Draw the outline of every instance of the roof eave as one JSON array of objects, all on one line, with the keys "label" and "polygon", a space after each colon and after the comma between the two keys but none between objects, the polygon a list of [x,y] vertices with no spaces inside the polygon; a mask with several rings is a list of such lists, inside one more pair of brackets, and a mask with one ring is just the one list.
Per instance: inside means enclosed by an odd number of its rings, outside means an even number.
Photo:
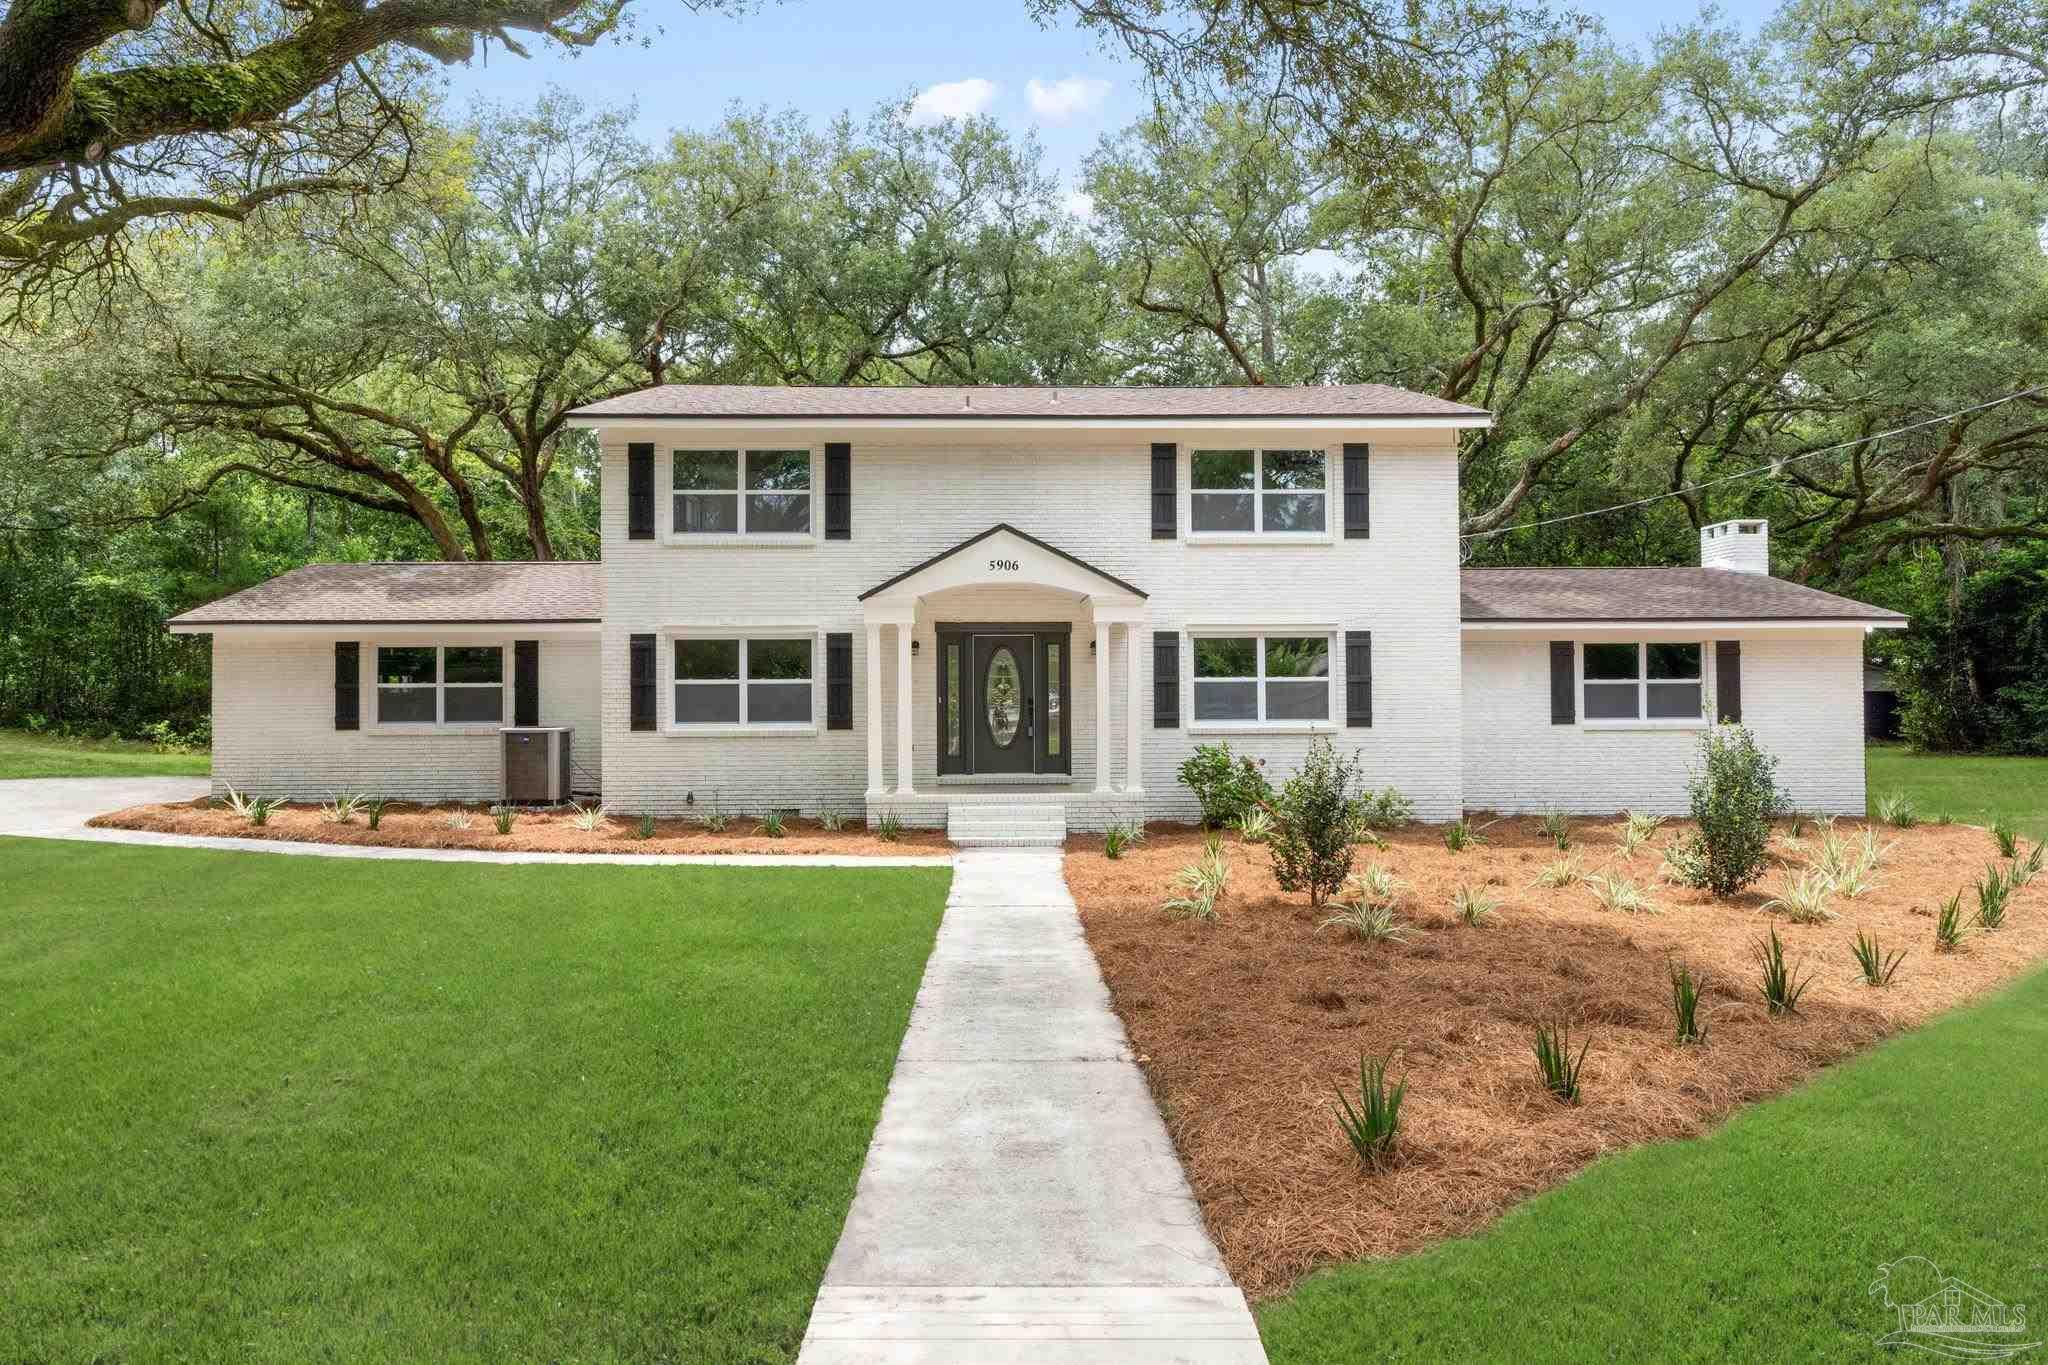
[{"label": "roof eave", "polygon": [[1587,616],[1504,617],[1462,617],[1460,626],[1463,631],[1526,630],[1542,627],[1574,627],[1607,630],[1683,630],[1866,629],[1905,629],[1910,620],[1903,616],[1713,617],[1684,617],[1658,618]]},{"label": "roof eave", "polygon": [[1280,414],[1224,417],[1184,414],[1095,417],[1000,415],[976,416],[970,414],[902,416],[844,415],[773,416],[654,413],[571,413],[566,421],[570,427],[594,429],[621,424],[653,424],[710,427],[838,430],[1053,429],[1094,430],[1155,429],[1165,427],[1206,430],[1247,430],[1281,428],[1320,430],[1353,430],[1370,427],[1418,430],[1486,429],[1492,425],[1491,414]]}]

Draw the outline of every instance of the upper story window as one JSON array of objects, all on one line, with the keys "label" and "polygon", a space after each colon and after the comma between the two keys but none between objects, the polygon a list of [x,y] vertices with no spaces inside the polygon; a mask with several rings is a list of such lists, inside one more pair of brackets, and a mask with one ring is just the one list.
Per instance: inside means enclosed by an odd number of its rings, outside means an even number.
[{"label": "upper story window", "polygon": [[1704,723],[1704,646],[1696,642],[1666,643],[1587,643],[1582,646],[1583,712],[1586,722],[1651,721],[1678,723]]},{"label": "upper story window", "polygon": [[1325,535],[1329,526],[1327,453],[1316,449],[1213,449],[1191,451],[1191,532],[1196,535]]},{"label": "upper story window", "polygon": [[381,725],[501,725],[504,718],[504,649],[500,646],[379,646],[376,652],[376,722]]},{"label": "upper story window", "polygon": [[807,449],[681,449],[672,451],[672,534],[679,537],[764,536],[808,537],[812,532],[813,470],[812,452]]}]

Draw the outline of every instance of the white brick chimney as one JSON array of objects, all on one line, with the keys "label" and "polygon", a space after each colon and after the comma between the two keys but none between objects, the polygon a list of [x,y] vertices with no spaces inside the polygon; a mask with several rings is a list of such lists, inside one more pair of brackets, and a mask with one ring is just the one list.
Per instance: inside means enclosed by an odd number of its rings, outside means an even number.
[{"label": "white brick chimney", "polygon": [[1727,521],[1703,527],[1700,533],[1700,561],[1701,567],[1767,575],[1770,571],[1768,521],[1759,519]]}]

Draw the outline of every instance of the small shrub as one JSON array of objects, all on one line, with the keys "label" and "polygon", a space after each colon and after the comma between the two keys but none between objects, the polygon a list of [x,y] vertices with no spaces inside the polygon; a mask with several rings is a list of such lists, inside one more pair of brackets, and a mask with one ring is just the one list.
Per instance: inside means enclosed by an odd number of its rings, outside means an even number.
[{"label": "small shrub", "polygon": [[820,809],[817,819],[821,830],[831,833],[841,832],[845,828],[846,818],[838,809]]},{"label": "small shrub", "polygon": [[1575,855],[1555,860],[1541,868],[1534,879],[1533,885],[1553,889],[1568,887],[1580,883],[1585,877],[1579,857]]},{"label": "small shrub", "polygon": [[445,828],[452,831],[466,831],[472,828],[474,823],[474,816],[468,810],[455,810],[448,813],[444,818],[443,823]]},{"label": "small shrub", "polygon": [[873,827],[875,835],[883,841],[892,843],[899,840],[903,829],[900,816],[893,812],[884,812],[875,819]]},{"label": "small shrub", "polygon": [[1696,765],[1688,783],[1692,817],[1699,829],[1685,841],[1685,853],[1674,863],[1691,885],[1708,889],[1718,896],[1731,896],[1756,880],[1766,870],[1772,823],[1784,803],[1775,781],[1777,760],[1759,747],[1745,726],[1716,726],[1702,736]]},{"label": "small shrub", "polygon": [[323,821],[330,824],[349,825],[363,808],[364,800],[360,795],[345,792],[337,795],[332,802],[322,803],[321,814]]},{"label": "small shrub", "polygon": [[1899,828],[1912,828],[1919,823],[1920,818],[1912,798],[1904,790],[1895,790],[1879,798],[1876,808],[1877,818],[1884,823]]},{"label": "small shrub", "polygon": [[1809,869],[1788,881],[1780,895],[1765,902],[1763,909],[1767,912],[1781,910],[1791,922],[1806,924],[1821,923],[1838,918],[1829,904],[1836,885],[1819,871]]},{"label": "small shrub", "polygon": [[1406,884],[1379,862],[1369,863],[1363,872],[1353,875],[1346,883],[1349,899],[1358,903],[1392,905],[1398,903]]},{"label": "small shrub", "polygon": [[2002,927],[2005,920],[2012,887],[2003,870],[1995,863],[1988,866],[1976,884],[1977,904],[1975,923],[1978,928],[1985,930],[1996,930]]},{"label": "small shrub", "polygon": [[1327,737],[1319,737],[1310,747],[1299,770],[1290,777],[1269,806],[1275,822],[1270,841],[1273,876],[1283,891],[1307,891],[1311,906],[1319,906],[1347,880],[1353,862],[1355,817],[1353,791],[1359,769],[1356,758],[1342,758]]},{"label": "small shrub", "polygon": [[1412,936],[1411,931],[1396,913],[1392,904],[1361,901],[1354,904],[1342,904],[1319,923],[1318,929],[1337,929],[1368,943],[1407,942]]},{"label": "small shrub", "polygon": [[652,839],[656,832],[656,824],[655,817],[650,813],[642,813],[638,819],[635,830],[636,837],[642,840]]},{"label": "small shrub", "polygon": [[755,825],[753,833],[773,839],[784,838],[787,832],[784,815],[779,811],[770,809]]},{"label": "small shrub", "polygon": [[515,815],[515,809],[504,804],[493,808],[491,812],[496,830],[499,835],[509,835],[514,827]]},{"label": "small shrub", "polygon": [[1487,839],[1481,831],[1470,824],[1466,819],[1461,818],[1445,827],[1442,838],[1447,850],[1454,853],[1462,852],[1471,847],[1488,843]]},{"label": "small shrub", "polygon": [[720,807],[715,797],[710,807],[702,817],[700,822],[706,831],[714,834],[727,832],[731,819]]},{"label": "small shrub", "polygon": [[572,803],[572,822],[578,830],[586,833],[595,832],[602,828],[607,818],[608,813],[599,803],[588,806]]},{"label": "small shrub", "polygon": [[1104,852],[1107,859],[1116,860],[1130,847],[1143,840],[1144,834],[1143,822],[1119,821],[1106,826],[1104,838]]},{"label": "small shrub", "polygon": [[1706,979],[1687,964],[1674,962],[1668,966],[1677,1045],[1702,1045],[1706,1042],[1708,1029],[1706,1022],[1700,1017],[1699,1006]]},{"label": "small shrub", "polygon": [[1592,893],[1602,909],[1620,913],[1653,914],[1659,913],[1659,909],[1649,898],[1647,893],[1630,879],[1616,875],[1592,875],[1584,878],[1584,884]]},{"label": "small shrub", "polygon": [[364,800],[362,806],[366,819],[366,827],[372,831],[378,830],[388,803],[385,797],[372,797]]},{"label": "small shrub", "polygon": [[1558,851],[1567,851],[1571,845],[1571,823],[1567,814],[1562,811],[1553,809],[1545,814],[1541,819],[1540,826],[1545,835],[1550,838]]},{"label": "small shrub", "polygon": [[1341,1089],[1336,1091],[1340,1106],[1338,1121],[1353,1150],[1364,1164],[1376,1167],[1392,1152],[1399,1130],[1400,1110],[1406,1088],[1405,1079],[1390,1088],[1387,1083],[1385,1061],[1360,1056],[1360,1103],[1355,1107]]},{"label": "small shrub", "polygon": [[1415,810],[1414,803],[1395,788],[1390,786],[1379,790],[1363,792],[1356,801],[1355,812],[1357,822],[1363,830],[1374,832],[1398,828],[1413,821]]},{"label": "small shrub", "polygon": [[1451,899],[1453,912],[1464,924],[1477,927],[1498,918],[1499,899],[1482,891],[1460,886]]},{"label": "small shrub", "polygon": [[1896,950],[1887,955],[1882,949],[1876,936],[1859,931],[1856,936],[1853,950],[1865,983],[1872,988],[1880,988],[1890,984],[1906,954],[1905,950]]},{"label": "small shrub", "polygon": [[1796,968],[1787,966],[1782,943],[1773,928],[1766,939],[1757,941],[1751,946],[1760,968],[1760,989],[1771,1014],[1797,1013],[1797,1002],[1812,979],[1810,973],[1804,978],[1796,978]]},{"label": "small shrub", "polygon": [[1648,841],[1663,824],[1665,817],[1659,814],[1624,811],[1625,833],[1634,836],[1637,843]]},{"label": "small shrub", "polygon": [[2010,859],[2017,858],[2019,847],[2019,834],[2015,827],[2005,818],[2001,817],[1994,821],[1990,830],[1997,844],[2000,856]]},{"label": "small shrub", "polygon": [[1943,902],[1937,915],[1935,927],[1935,949],[1938,953],[1956,951],[1971,931],[1963,923],[1961,904],[1961,892],[1957,891]]},{"label": "small shrub", "polygon": [[1541,1080],[1546,1090],[1563,1104],[1576,1105],[1581,1099],[1580,1079],[1583,1062],[1590,1047],[1590,1038],[1582,1043],[1575,1058],[1571,1051],[1572,1039],[1568,1023],[1560,1019],[1535,1028],[1534,1050]]},{"label": "small shrub", "polygon": [[1249,807],[1261,805],[1272,799],[1272,788],[1262,771],[1262,761],[1232,753],[1228,744],[1201,745],[1178,769],[1179,781],[1193,792],[1201,808],[1202,824],[1211,829],[1228,827]]},{"label": "small shrub", "polygon": [[265,826],[269,817],[282,803],[281,799],[256,796],[245,796],[230,785],[226,789],[223,800],[232,813],[252,826]]},{"label": "small shrub", "polygon": [[1263,844],[1269,839],[1273,828],[1272,816],[1262,807],[1251,807],[1240,813],[1236,822],[1236,828],[1240,838],[1248,844]]},{"label": "small shrub", "polygon": [[2044,870],[2044,857],[2048,857],[2048,844],[2036,842],[2025,860],[2015,858],[2007,874],[2007,881],[2012,888],[2017,889],[2025,887]]},{"label": "small shrub", "polygon": [[1947,827],[1955,824],[1957,817],[1951,812],[1939,812],[1933,818],[1931,822],[1938,826]]},{"label": "small shrub", "polygon": [[1175,876],[1182,893],[1167,900],[1162,907],[1170,913],[1209,922],[1218,919],[1217,904],[1227,889],[1230,868],[1221,839],[1212,834],[1205,841],[1204,852],[1198,861],[1185,867]]}]

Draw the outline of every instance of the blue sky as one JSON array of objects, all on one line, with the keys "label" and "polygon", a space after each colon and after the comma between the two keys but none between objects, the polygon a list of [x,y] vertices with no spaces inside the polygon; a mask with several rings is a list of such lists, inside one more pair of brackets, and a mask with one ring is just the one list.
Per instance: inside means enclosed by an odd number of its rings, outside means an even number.
[{"label": "blue sky", "polygon": [[[906,0],[893,4],[800,0],[766,3],[745,17],[693,13],[674,0],[637,0],[643,21],[663,24],[644,46],[613,44],[571,55],[539,46],[529,61],[495,49],[486,64],[454,69],[450,83],[459,103],[471,93],[520,102],[551,82],[598,103],[635,103],[644,134],[655,139],[671,128],[713,125],[733,102],[796,109],[820,121],[847,109],[863,115],[881,101],[926,92],[931,110],[980,107],[1018,131],[1035,131],[1047,154],[1047,166],[1071,186],[1075,169],[1104,133],[1128,124],[1142,108],[1143,92],[1131,64],[1071,25],[1045,29],[1030,18],[1023,0]],[[1644,41],[1660,27],[1693,13],[1685,4],[1659,4],[1652,0],[1580,0],[1622,41]],[[1723,0],[1722,14],[1751,28],[1770,10],[1767,0]]]}]

